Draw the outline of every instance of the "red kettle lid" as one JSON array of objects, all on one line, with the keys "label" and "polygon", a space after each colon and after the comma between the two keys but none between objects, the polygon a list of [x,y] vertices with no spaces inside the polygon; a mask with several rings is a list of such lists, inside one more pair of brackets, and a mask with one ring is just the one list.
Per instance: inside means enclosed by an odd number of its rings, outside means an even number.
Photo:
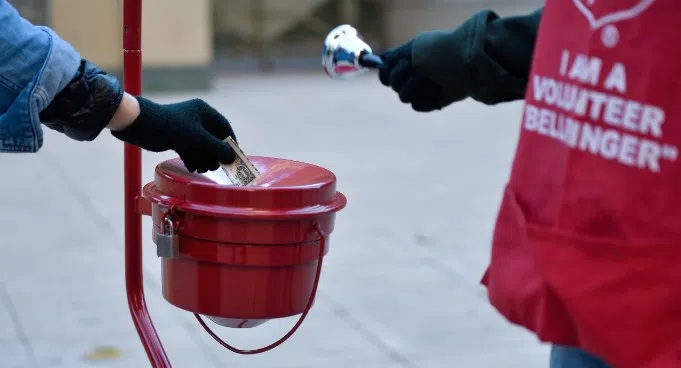
[{"label": "red kettle lid", "polygon": [[250,160],[263,175],[248,187],[231,185],[221,169],[204,174],[192,173],[188,172],[179,158],[168,160],[156,165],[154,185],[145,189],[145,196],[155,202],[165,203],[169,206],[180,207],[182,211],[214,216],[284,218],[305,217],[338,211],[346,205],[346,199],[343,194],[336,191],[336,177],[331,171],[315,165],[297,161],[269,157],[249,156]]}]

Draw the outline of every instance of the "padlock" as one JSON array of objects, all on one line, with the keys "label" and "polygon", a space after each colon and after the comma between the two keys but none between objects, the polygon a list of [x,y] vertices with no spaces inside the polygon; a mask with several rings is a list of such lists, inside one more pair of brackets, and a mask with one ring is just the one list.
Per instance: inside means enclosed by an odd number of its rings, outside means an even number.
[{"label": "padlock", "polygon": [[156,234],[157,256],[163,258],[172,259],[177,258],[179,251],[179,238],[175,231],[174,223],[170,217],[165,217],[163,223],[161,231]]}]

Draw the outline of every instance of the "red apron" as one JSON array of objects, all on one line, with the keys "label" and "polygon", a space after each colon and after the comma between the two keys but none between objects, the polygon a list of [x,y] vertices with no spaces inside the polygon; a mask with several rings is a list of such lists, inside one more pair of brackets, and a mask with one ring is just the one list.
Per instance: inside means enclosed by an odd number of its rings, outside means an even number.
[{"label": "red apron", "polygon": [[678,157],[681,144],[681,0],[548,0],[545,5],[526,96],[521,131],[512,171],[499,212],[494,237],[491,263],[483,279],[492,304],[510,321],[533,331],[542,341],[580,347],[618,368],[681,368],[681,161]]}]

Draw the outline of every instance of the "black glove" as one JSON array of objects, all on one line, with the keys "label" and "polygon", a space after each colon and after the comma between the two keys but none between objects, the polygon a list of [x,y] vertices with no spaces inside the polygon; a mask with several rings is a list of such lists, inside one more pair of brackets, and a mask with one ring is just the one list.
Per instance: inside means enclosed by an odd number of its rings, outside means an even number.
[{"label": "black glove", "polygon": [[140,105],[141,112],[138,118],[128,127],[120,131],[111,131],[114,136],[123,141],[140,147],[149,151],[157,152],[173,150],[180,156],[188,171],[201,173],[218,169],[219,163],[230,164],[235,160],[235,153],[228,144],[222,141],[228,137],[232,137],[236,142],[236,137],[227,119],[203,100],[197,99],[165,105],[158,104],[142,97],[136,97]]},{"label": "black glove", "polygon": [[384,85],[390,86],[397,92],[403,102],[410,103],[415,111],[430,111],[442,108],[454,102],[470,98],[488,105],[523,99],[525,94],[538,26],[543,10],[539,9],[531,14],[501,18],[491,10],[482,10],[476,13],[454,30],[424,32],[405,45],[385,52],[381,57],[386,65],[379,72],[379,78]]},{"label": "black glove", "polygon": [[443,88],[437,83],[417,73],[412,64],[412,51],[413,41],[410,42],[397,48],[391,49],[380,55],[384,63],[379,69],[379,78],[382,84],[390,87],[398,94],[401,102],[410,104],[415,111],[422,112],[428,112],[445,107],[441,102],[443,92]]}]

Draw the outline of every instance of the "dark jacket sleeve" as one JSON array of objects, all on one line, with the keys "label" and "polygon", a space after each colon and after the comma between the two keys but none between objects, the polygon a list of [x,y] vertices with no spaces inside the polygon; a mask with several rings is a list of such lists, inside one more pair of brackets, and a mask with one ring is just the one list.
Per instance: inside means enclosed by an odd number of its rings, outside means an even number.
[{"label": "dark jacket sleeve", "polygon": [[124,92],[122,85],[116,78],[106,73],[93,63],[82,58],[78,73],[66,87],[58,93],[49,105],[40,114],[40,119],[43,125],[54,130],[58,131],[75,140],[82,141],[93,141],[108,124],[116,112],[121,102]]},{"label": "dark jacket sleeve", "polygon": [[[507,17],[501,18],[491,10],[484,10],[477,13],[454,31],[436,31],[423,33],[414,40],[412,61],[417,72],[441,84],[445,90],[467,88],[470,92],[470,97],[485,104],[492,104],[523,99],[530,69],[542,8],[528,15]],[[444,106],[452,101],[443,101]]]}]

